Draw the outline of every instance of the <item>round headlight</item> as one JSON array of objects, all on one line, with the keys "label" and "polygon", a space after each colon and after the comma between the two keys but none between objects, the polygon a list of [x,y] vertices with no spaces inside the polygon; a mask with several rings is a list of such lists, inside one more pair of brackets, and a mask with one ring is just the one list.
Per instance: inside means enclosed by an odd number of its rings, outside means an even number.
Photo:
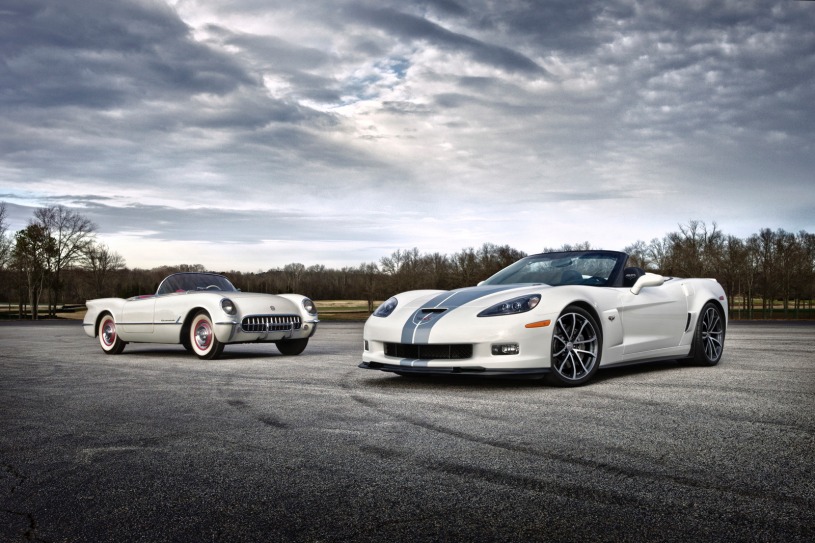
[{"label": "round headlight", "polygon": [[317,313],[317,309],[313,301],[307,298],[303,298],[302,304],[305,310],[310,314],[316,315]]},{"label": "round headlight", "polygon": [[236,315],[237,309],[233,301],[227,298],[223,298],[220,303],[222,309],[226,314],[231,315]]}]

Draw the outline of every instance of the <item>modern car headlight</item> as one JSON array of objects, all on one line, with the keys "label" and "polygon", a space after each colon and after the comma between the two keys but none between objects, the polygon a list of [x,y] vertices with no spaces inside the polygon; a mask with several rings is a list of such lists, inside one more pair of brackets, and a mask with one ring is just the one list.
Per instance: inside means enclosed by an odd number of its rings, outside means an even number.
[{"label": "modern car headlight", "polygon": [[373,314],[373,316],[382,317],[387,317],[394,311],[398,304],[398,300],[394,297],[391,297],[380,305]]},{"label": "modern car headlight", "polygon": [[487,317],[509,315],[523,313],[532,310],[539,304],[541,297],[538,293],[515,298],[497,304],[479,313],[477,317]]},{"label": "modern car headlight", "polygon": [[227,298],[223,298],[220,303],[222,310],[228,315],[234,315],[237,313],[237,309],[234,303],[231,299]]},{"label": "modern car headlight", "polygon": [[317,313],[317,309],[313,301],[307,298],[302,299],[302,304],[304,308],[309,314],[316,315]]}]

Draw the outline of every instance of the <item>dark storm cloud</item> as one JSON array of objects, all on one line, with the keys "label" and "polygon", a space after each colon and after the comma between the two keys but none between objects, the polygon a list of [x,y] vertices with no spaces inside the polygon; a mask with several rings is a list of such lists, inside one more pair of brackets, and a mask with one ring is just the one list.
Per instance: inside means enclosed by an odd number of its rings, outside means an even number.
[{"label": "dark storm cloud", "polygon": [[[812,75],[815,71],[815,31],[813,27],[813,4],[804,2],[727,2],[671,3],[637,3],[633,16],[619,19],[620,31],[632,38],[630,48],[621,54],[612,49],[600,50],[598,59],[602,64],[619,67],[627,76],[627,106],[644,114],[639,125],[670,123],[666,130],[696,131],[717,125],[757,130],[780,130],[793,134],[811,133],[814,120],[812,104],[815,97]],[[661,107],[670,107],[684,115],[650,115],[643,107],[650,105],[654,114]]]},{"label": "dark storm cloud", "polygon": [[423,40],[443,48],[456,52],[465,52],[478,61],[511,72],[520,72],[538,76],[549,76],[548,71],[526,56],[510,48],[488,43],[464,34],[453,32],[427,19],[402,12],[395,9],[375,9],[357,6],[348,8],[348,14],[357,21],[370,24],[390,34],[409,40]]},{"label": "dark storm cloud", "polygon": [[0,86],[7,91],[0,93],[0,103],[7,107],[44,107],[75,106],[91,108],[123,107],[129,103],[147,100],[175,99],[186,94],[207,93],[224,94],[243,84],[254,84],[254,79],[229,56],[196,43],[191,39],[190,30],[166,4],[156,2],[89,0],[68,3],[45,0],[23,0],[5,4],[0,21]]},{"label": "dark storm cloud", "polygon": [[614,26],[607,23],[611,21],[619,21],[632,15],[633,11],[627,2],[617,2],[613,0],[600,2],[584,2],[569,0],[549,0],[542,2],[534,0],[508,0],[501,9],[493,11],[486,5],[480,7],[471,5],[468,17],[473,27],[486,31],[494,31],[510,39],[515,45],[534,49],[540,54],[548,54],[553,52],[590,53],[599,46],[612,40],[614,36]]},{"label": "dark storm cloud", "polygon": [[338,103],[341,98],[337,90],[337,82],[331,78],[312,73],[328,69],[332,62],[338,61],[336,57],[315,48],[300,46],[273,36],[263,36],[232,31],[217,25],[207,25],[206,30],[212,34],[212,40],[220,44],[234,46],[240,48],[255,70],[273,73],[289,82],[298,97],[310,99],[324,103]]},{"label": "dark storm cloud", "polygon": [[88,213],[105,233],[142,232],[152,240],[211,241],[254,246],[263,237],[307,241],[333,237],[344,240],[376,239],[376,247],[454,244],[447,251],[492,240],[523,247],[519,235],[535,241],[541,229],[561,237],[548,245],[610,236],[615,223],[650,240],[689,218],[718,221],[727,232],[729,219],[764,226],[814,230],[812,179],[815,130],[815,2],[734,1],[545,0],[333,0],[233,0],[151,0],[5,0],[0,7],[0,198],[14,203],[12,216],[45,204],[64,204]]}]

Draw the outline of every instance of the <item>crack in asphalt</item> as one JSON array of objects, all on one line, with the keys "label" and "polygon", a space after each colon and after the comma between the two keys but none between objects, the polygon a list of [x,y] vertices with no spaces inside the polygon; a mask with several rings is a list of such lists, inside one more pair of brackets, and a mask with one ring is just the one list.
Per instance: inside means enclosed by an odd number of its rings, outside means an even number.
[{"label": "crack in asphalt", "polygon": [[[0,511],[7,514],[25,519],[26,528],[21,536],[27,541],[34,541],[42,543],[47,543],[49,542],[36,536],[38,527],[36,519],[32,513],[4,508]],[[21,472],[13,466],[7,463],[1,463],[2,470],[7,474],[15,481],[8,491],[9,495],[13,495],[27,482],[28,478]]]}]

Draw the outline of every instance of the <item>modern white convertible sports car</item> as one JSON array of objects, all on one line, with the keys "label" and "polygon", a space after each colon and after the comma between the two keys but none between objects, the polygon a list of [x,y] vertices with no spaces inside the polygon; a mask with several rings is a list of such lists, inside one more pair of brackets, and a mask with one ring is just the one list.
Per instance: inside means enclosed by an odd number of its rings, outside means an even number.
[{"label": "modern white convertible sports car", "polygon": [[316,307],[310,299],[301,295],[285,294],[276,295],[240,292],[223,276],[210,273],[176,273],[168,276],[161,282],[155,295],[138,296],[126,299],[110,298],[92,300],[85,302],[88,310],[83,323],[84,331],[91,337],[97,337],[104,352],[110,354],[120,354],[129,342],[180,344],[203,359],[216,359],[222,352],[226,343],[274,343],[283,355],[298,355],[305,349],[319,322]]},{"label": "modern white convertible sports car", "polygon": [[566,386],[582,385],[591,379],[599,368],[666,359],[685,359],[697,364],[713,366],[722,358],[727,321],[727,300],[723,288],[713,279],[682,279],[647,273],[637,267],[625,267],[628,259],[624,252],[592,251],[542,253],[521,259],[476,286],[449,291],[425,290],[404,292],[385,301],[366,322],[363,335],[364,347],[361,367],[397,373],[442,373],[547,377],[551,383]]}]

